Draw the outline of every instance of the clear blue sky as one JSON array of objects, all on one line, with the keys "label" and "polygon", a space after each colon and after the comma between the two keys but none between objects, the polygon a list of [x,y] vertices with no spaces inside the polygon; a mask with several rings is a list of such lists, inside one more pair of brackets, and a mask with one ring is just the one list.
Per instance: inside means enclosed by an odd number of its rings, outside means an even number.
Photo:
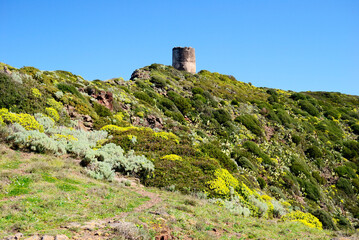
[{"label": "clear blue sky", "polygon": [[55,1],[21,0],[0,0],[0,60],[15,67],[34,66],[42,70],[67,70],[80,75],[89,80],[98,79],[104,80],[115,77],[122,77],[127,80],[135,69],[154,63],[171,65],[172,48],[176,46],[193,46],[196,50],[197,70],[205,69],[211,71],[235,76],[240,81],[251,82],[256,86],[263,86],[297,91],[312,90],[336,91],[359,95],[359,0],[353,0],[292,0],[247,0],[219,1],[183,0],[179,1],[163,0],[140,1],[136,0],[119,1],[67,0]]}]

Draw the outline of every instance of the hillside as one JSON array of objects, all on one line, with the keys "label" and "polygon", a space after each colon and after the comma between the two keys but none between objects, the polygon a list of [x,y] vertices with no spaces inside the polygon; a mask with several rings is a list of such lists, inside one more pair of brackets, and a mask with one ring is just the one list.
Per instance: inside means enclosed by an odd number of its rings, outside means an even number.
[{"label": "hillside", "polygon": [[[264,230],[268,220],[285,224],[300,222],[309,229],[327,229],[354,236],[359,226],[359,178],[357,171],[359,164],[359,97],[337,93],[321,92],[294,92],[275,89],[260,88],[238,81],[233,77],[203,70],[196,74],[185,73],[168,66],[155,64],[136,70],[129,81],[118,78],[102,81],[86,81],[80,76],[64,71],[41,71],[33,67],[14,68],[1,62],[0,85],[0,120],[2,141],[15,150],[45,154],[51,158],[63,155],[77,159],[77,164],[65,161],[66,171],[76,169],[88,180],[71,183],[71,187],[79,185],[75,191],[87,191],[86,182],[94,182],[95,186],[106,184],[114,191],[132,191],[115,185],[120,174],[136,177],[153,192],[169,198],[185,198],[169,193],[176,191],[197,196],[198,205],[180,206],[178,210],[192,213],[192,218],[202,216],[196,212],[210,204],[212,208],[222,212],[228,223],[258,221]],[[21,190],[11,193],[15,176],[22,181],[36,182],[41,177],[46,180],[47,168],[33,176],[30,170],[8,170],[1,176],[0,197],[6,201],[9,197],[29,194]],[[65,177],[56,177],[56,185],[69,185]],[[101,213],[88,213],[93,218],[107,218],[106,211]],[[14,218],[13,222],[5,220],[2,226],[6,227],[19,221]],[[232,233],[217,236],[236,239]],[[42,229],[26,226],[29,232]],[[197,239],[209,239],[204,235],[195,235]],[[17,160],[10,160],[15,167],[9,169],[17,169]],[[93,209],[91,201],[84,207]],[[205,233],[206,226],[196,230]],[[243,238],[250,238],[248,231]],[[170,192],[165,192],[155,189],[166,189]],[[133,208],[142,202],[140,198]],[[117,215],[116,211],[110,210],[112,215]],[[281,238],[277,237],[264,235],[267,238]],[[32,176],[26,180],[27,172]],[[103,206],[112,205],[104,201]],[[58,187],[57,191],[67,191]],[[183,236],[190,237],[187,231]],[[313,234],[307,238],[318,237]],[[171,231],[177,227],[172,225]],[[13,228],[9,233],[17,230]]]},{"label": "hillside", "polygon": [[48,236],[66,236],[72,239],[151,239],[155,237],[172,237],[176,239],[244,239],[261,237],[265,239],[286,239],[301,236],[311,239],[322,239],[334,236],[329,232],[307,227],[297,222],[282,222],[273,220],[269,221],[250,217],[245,218],[219,206],[197,197],[176,192],[162,191],[155,188],[145,188],[139,185],[133,178],[125,179],[118,178],[112,182],[106,182],[94,179],[83,172],[77,161],[66,156],[58,157],[44,155],[16,152],[0,144],[1,157],[0,162],[1,185],[7,184],[6,178],[12,181],[7,194],[2,193],[0,203],[0,239],[6,236],[13,236],[19,232],[25,236],[22,240],[29,236]]}]

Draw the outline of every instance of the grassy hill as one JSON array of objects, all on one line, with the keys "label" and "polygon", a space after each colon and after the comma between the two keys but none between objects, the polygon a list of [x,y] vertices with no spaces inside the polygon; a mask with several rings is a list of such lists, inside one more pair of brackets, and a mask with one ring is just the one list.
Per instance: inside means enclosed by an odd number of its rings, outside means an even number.
[{"label": "grassy hill", "polygon": [[0,186],[7,191],[1,192],[0,209],[0,239],[20,232],[26,236],[52,236],[64,234],[73,239],[150,239],[156,236],[169,236],[180,239],[254,239],[288,239],[300,236],[307,239],[325,239],[334,235],[330,232],[307,227],[299,222],[282,222],[274,219],[269,221],[250,217],[245,218],[213,203],[192,195],[184,195],[178,192],[163,191],[156,188],[143,188],[132,178],[118,178],[112,182],[97,180],[88,176],[79,165],[77,160],[66,156],[59,157],[14,151],[4,145],[0,145]]},{"label": "grassy hill", "polygon": [[[33,67],[14,68],[1,62],[0,67],[6,69],[0,75],[0,119],[2,141],[13,149],[40,153],[49,158],[63,155],[75,158],[78,162],[57,159],[62,165],[56,171],[55,182],[51,182],[53,189],[47,189],[49,198],[56,196],[56,191],[66,191],[66,187],[74,188],[75,197],[88,191],[87,181],[112,189],[115,200],[124,191],[131,191],[117,184],[118,173],[135,177],[157,194],[184,201],[186,197],[177,193],[172,195],[168,191],[197,196],[195,201],[205,205],[182,206],[189,215],[206,208],[207,204],[224,214],[218,218],[237,218],[227,220],[232,225],[228,234],[222,225],[219,237],[235,238],[234,231],[249,239],[255,225],[248,229],[234,230],[234,225],[237,221],[260,222],[259,229],[265,229],[270,222],[294,224],[290,229],[291,237],[299,233],[292,230],[298,221],[311,229],[326,229],[354,234],[359,226],[359,178],[357,172],[359,165],[359,97],[337,93],[321,92],[296,92],[254,87],[249,83],[240,82],[233,77],[203,70],[196,74],[185,73],[168,66],[155,64],[136,70],[129,81],[118,78],[102,81],[86,81],[80,76],[64,71],[41,71]],[[6,200],[12,197],[11,190],[17,182],[29,186],[36,180],[46,181],[47,168],[26,179],[26,173],[15,171],[21,164],[14,158],[0,166],[10,166],[1,182],[0,197]],[[147,198],[142,196],[129,207],[124,200],[122,208],[95,213],[88,212],[89,218],[84,217],[81,221],[97,218],[107,218],[109,212],[114,215],[141,204]],[[89,201],[82,199],[76,208],[95,209],[96,201],[103,201],[94,192]],[[64,180],[67,171],[82,172],[81,179]],[[191,230],[197,234],[209,234],[207,225]],[[14,224],[19,220],[15,217],[11,220],[4,220],[4,224]],[[186,222],[184,236],[191,236]],[[106,201],[102,204],[110,209],[113,203]],[[205,239],[208,235],[194,235],[194,238]],[[172,233],[177,228],[176,224],[168,227]],[[29,194],[21,190],[13,196]],[[25,227],[30,231],[42,229]],[[41,190],[42,183],[34,193]],[[73,213],[74,218],[82,213]]]}]

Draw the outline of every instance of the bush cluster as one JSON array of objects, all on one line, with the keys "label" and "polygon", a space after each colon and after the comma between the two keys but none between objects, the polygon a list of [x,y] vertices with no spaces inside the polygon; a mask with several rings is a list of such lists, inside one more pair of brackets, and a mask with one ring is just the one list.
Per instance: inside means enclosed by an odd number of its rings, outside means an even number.
[{"label": "bush cluster", "polygon": [[275,165],[275,163],[268,155],[263,152],[262,151],[255,142],[249,141],[245,141],[242,146],[250,152],[259,157],[260,157],[262,162],[267,165]]},{"label": "bush cluster", "polygon": [[[125,155],[121,147],[111,143],[101,146],[107,136],[107,132],[103,131],[94,131],[88,132],[62,127],[57,127],[52,119],[39,114],[37,116],[38,121],[31,115],[31,119],[41,126],[41,133],[38,126],[36,130],[31,130],[33,125],[23,123],[24,127],[17,123],[9,122],[12,123],[9,134],[8,140],[16,147],[29,149],[29,150],[42,153],[49,152],[56,154],[63,154],[70,153],[83,158],[83,165],[90,165],[90,175],[97,178],[112,179],[115,171],[135,175],[144,178],[154,171],[154,167],[153,163],[143,156],[136,156],[132,150]],[[2,116],[7,117],[9,113],[7,111],[1,110]],[[39,122],[43,123],[44,126],[40,125]]]},{"label": "bush cluster", "polygon": [[235,121],[240,123],[242,124],[248,129],[255,134],[260,137],[263,135],[263,130],[260,123],[256,117],[252,115],[248,114],[243,114],[245,115],[241,115],[236,118]]},{"label": "bush cluster", "polygon": [[298,210],[296,211],[294,211],[285,215],[280,219],[283,221],[297,221],[302,223],[307,226],[312,228],[316,228],[321,230],[323,227],[322,223],[319,221],[320,220],[310,213],[305,213]]},{"label": "bush cluster", "polygon": [[32,115],[21,113],[18,114],[10,112],[6,108],[2,108],[1,110],[0,108],[0,118],[1,116],[3,122],[7,124],[12,124],[17,123],[23,127],[27,130],[38,130],[41,132],[45,131],[44,130],[42,125],[40,125]]}]

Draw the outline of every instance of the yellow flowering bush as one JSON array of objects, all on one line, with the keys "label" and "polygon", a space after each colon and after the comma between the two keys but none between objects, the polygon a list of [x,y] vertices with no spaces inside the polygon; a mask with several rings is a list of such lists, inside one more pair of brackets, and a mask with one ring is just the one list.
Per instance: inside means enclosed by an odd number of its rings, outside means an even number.
[{"label": "yellow flowering bush", "polygon": [[138,138],[134,135],[130,134],[126,136],[129,138],[127,139],[132,140],[134,138]]},{"label": "yellow flowering bush", "polygon": [[28,114],[20,113],[18,114],[9,112],[8,109],[4,108],[3,108],[1,109],[0,110],[0,117],[2,118],[3,122],[8,124],[17,123],[19,124],[27,130],[38,130],[41,132],[45,131],[44,130],[43,126],[37,122],[35,118],[32,116]]},{"label": "yellow flowering bush", "polygon": [[55,134],[53,135],[56,140],[64,139],[68,141],[77,141],[79,140],[72,135],[65,135],[59,134]]},{"label": "yellow flowering bush", "polygon": [[47,108],[45,110],[48,116],[52,118],[56,121],[59,121],[60,117],[56,109],[55,109],[51,107]]},{"label": "yellow flowering bush", "polygon": [[252,190],[246,185],[243,183],[241,183],[237,188],[238,193],[247,201],[249,200],[249,197],[253,195],[254,196],[258,198],[261,196],[256,192],[257,191]]},{"label": "yellow flowering bush", "polygon": [[4,125],[4,123],[2,117],[0,115],[0,126]]},{"label": "yellow flowering bush", "polygon": [[273,204],[272,202],[273,198],[267,195],[262,195],[260,196],[261,200],[262,200],[267,204],[268,208],[268,212],[273,212],[274,208]]},{"label": "yellow flowering bush", "polygon": [[128,131],[132,129],[139,129],[141,128],[137,128],[133,126],[127,127],[121,127],[114,125],[107,125],[103,127],[102,126],[101,130],[104,130],[111,134],[118,134]]},{"label": "yellow flowering bush", "polygon": [[261,198],[262,200],[267,201],[271,201],[273,198],[267,195],[262,195]]},{"label": "yellow flowering bush", "polygon": [[124,116],[122,112],[120,112],[116,114],[112,117],[117,121],[120,122],[122,121]]},{"label": "yellow flowering bush", "polygon": [[215,193],[217,195],[224,197],[228,197],[230,193],[230,190],[228,186],[227,186],[225,181],[221,178],[217,178],[217,179],[210,181],[207,182],[208,185],[210,189],[212,189]]},{"label": "yellow flowering bush", "polygon": [[40,91],[36,88],[31,88],[32,95],[37,98],[40,98],[42,95]]},{"label": "yellow flowering bush", "polygon": [[157,137],[164,138],[162,139],[168,140],[172,140],[176,142],[178,145],[179,141],[179,137],[174,134],[171,132],[154,132],[154,135]]},{"label": "yellow flowering bush", "polygon": [[59,111],[63,108],[63,104],[62,103],[57,101],[53,98],[51,98],[47,100],[47,104],[51,107],[57,110],[58,111]]},{"label": "yellow flowering bush", "polygon": [[322,230],[322,224],[319,220],[318,218],[309,213],[305,213],[298,210],[296,211],[294,211],[285,215],[280,219],[283,221],[297,221],[302,223],[309,227],[314,228],[316,228]]},{"label": "yellow flowering bush", "polygon": [[183,160],[182,157],[175,154],[169,154],[171,155],[166,155],[161,158],[161,159],[166,160],[177,161],[181,161]]},{"label": "yellow flowering bush", "polygon": [[289,202],[285,201],[282,201],[279,203],[283,204],[281,205],[287,208],[291,207],[291,204]]},{"label": "yellow flowering bush", "polygon": [[152,128],[142,127],[136,127],[132,126],[126,127],[121,127],[114,125],[107,125],[103,127],[102,126],[101,130],[104,130],[111,134],[120,134],[127,131],[132,130],[143,131],[147,131],[154,135],[156,137],[162,138],[166,140],[171,140],[177,143],[178,145],[179,141],[179,137],[174,134],[171,132],[156,132],[151,129]]},{"label": "yellow flowering bush", "polygon": [[236,189],[237,188],[239,184],[238,180],[233,177],[231,173],[227,172],[229,171],[221,168],[216,170],[214,174],[215,178],[214,180],[209,181],[206,183],[210,189],[214,191],[215,195],[218,195],[224,197],[229,197],[230,193],[230,187],[234,189]]},{"label": "yellow flowering bush", "polygon": [[98,148],[96,149],[101,148],[104,144],[105,146],[105,143],[109,140],[107,139],[101,139],[96,142],[96,147],[94,148]]}]

